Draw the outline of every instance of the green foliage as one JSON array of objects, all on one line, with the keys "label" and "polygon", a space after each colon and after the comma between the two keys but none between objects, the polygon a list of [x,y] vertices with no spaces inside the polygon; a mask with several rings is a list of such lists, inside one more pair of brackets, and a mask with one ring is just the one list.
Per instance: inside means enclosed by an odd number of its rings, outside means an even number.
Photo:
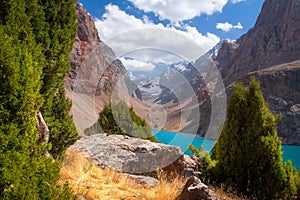
[{"label": "green foliage", "polygon": [[[70,104],[65,97],[63,87],[63,78],[70,65],[68,59],[76,30],[75,23],[75,17],[74,0],[62,1],[8,0],[0,2],[0,83],[0,145],[0,199],[70,199],[75,197],[70,193],[67,185],[61,188],[57,185],[60,167],[59,162],[44,156],[47,151],[51,152],[54,157],[60,156],[69,145],[73,143],[77,137],[77,133],[71,117],[68,115]],[[50,144],[37,144],[39,135],[36,126],[36,116],[41,109],[50,128]],[[56,18],[47,18],[55,14]]]},{"label": "green foliage", "polygon": [[274,116],[270,111],[265,101],[261,91],[259,82],[251,77],[249,89],[245,89],[239,82],[235,87],[235,89],[230,98],[227,109],[227,117],[224,128],[213,150],[213,157],[217,162],[216,167],[212,170],[213,176],[217,182],[221,183],[234,188],[239,192],[245,195],[251,196],[255,195],[258,199],[274,199],[291,197],[295,195],[295,189],[292,170],[289,163],[287,163],[284,170],[282,159],[281,143],[277,135],[275,128],[276,124],[281,116]]},{"label": "green foliage", "polygon": [[140,118],[134,111],[132,107],[130,108],[123,102],[118,102],[116,103],[111,103],[103,108],[104,109],[100,112],[98,121],[93,125],[85,130],[85,135],[90,135],[98,132],[94,131],[99,131],[100,127],[105,133],[123,135],[127,135],[140,138],[144,138],[154,142],[156,142],[155,138],[152,134],[151,128],[146,121]]},{"label": "green foliage", "polygon": [[191,144],[188,149],[191,151],[192,151],[193,155],[197,156],[200,167],[199,171],[200,170],[203,174],[204,176],[203,178],[209,179],[210,171],[211,169],[215,167],[216,161],[212,160],[212,159],[208,151],[205,151],[201,145],[199,149],[199,150],[194,146]]},{"label": "green foliage", "polygon": [[44,96],[45,102],[41,110],[51,133],[49,141],[53,148],[49,151],[54,157],[58,157],[63,154],[67,147],[75,142],[78,136],[75,126],[72,119],[69,115],[71,104],[66,97],[63,84],[63,80],[66,74],[70,69],[70,65],[69,54],[72,48],[76,31],[76,26],[75,22],[76,18],[76,14],[74,8],[75,0],[59,1],[48,1],[44,0],[41,3],[45,14],[40,14],[36,12],[44,21],[33,21],[34,23],[36,40],[43,46],[43,53],[46,59],[46,63],[43,68],[43,82],[41,90],[42,95]]},{"label": "green foliage", "polygon": [[296,168],[292,166],[292,162],[290,161],[289,161],[284,164],[285,176],[285,178],[283,187],[284,189],[282,193],[283,193],[283,196],[295,196],[297,193],[297,182],[298,176]]},{"label": "green foliage", "polygon": [[300,197],[300,170],[297,174],[297,172],[294,172],[295,178],[295,183],[297,190],[297,197]]}]

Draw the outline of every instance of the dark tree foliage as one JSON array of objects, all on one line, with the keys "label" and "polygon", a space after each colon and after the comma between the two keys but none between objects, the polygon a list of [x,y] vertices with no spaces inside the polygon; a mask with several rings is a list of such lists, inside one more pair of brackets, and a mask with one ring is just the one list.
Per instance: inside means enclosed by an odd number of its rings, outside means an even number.
[{"label": "dark tree foliage", "polygon": [[[60,163],[51,159],[47,159],[44,155],[48,150],[56,157],[62,155],[66,148],[76,140],[77,134],[72,119],[68,114],[71,105],[64,96],[63,83],[63,78],[70,65],[68,59],[76,29],[75,24],[75,17],[74,0],[59,1],[19,0],[0,1],[0,89],[0,192],[0,199],[68,199],[73,198],[67,187],[60,188],[57,184],[59,177]],[[36,126],[36,116],[41,109],[46,118],[46,123],[49,124],[51,137],[50,144],[38,144],[38,132]],[[53,15],[57,18],[47,19]]]},{"label": "dark tree foliage", "polygon": [[275,127],[281,116],[274,116],[270,111],[261,92],[259,82],[252,77],[249,88],[245,89],[240,83],[235,86],[235,89],[230,98],[227,109],[227,119],[223,130],[213,150],[213,157],[218,161],[212,171],[216,181],[232,187],[242,194],[260,199],[292,198],[297,193],[296,184],[296,173],[289,161],[284,167],[282,158],[281,143],[277,135]]},{"label": "dark tree foliage", "polygon": [[103,108],[105,109],[100,112],[98,121],[93,125],[85,130],[85,134],[89,135],[96,133],[100,131],[100,127],[106,133],[112,134],[127,135],[140,138],[144,138],[154,142],[156,141],[155,137],[152,134],[151,128],[144,119],[141,119],[134,111],[132,107],[129,108],[124,102],[118,102],[116,103],[111,103]]}]

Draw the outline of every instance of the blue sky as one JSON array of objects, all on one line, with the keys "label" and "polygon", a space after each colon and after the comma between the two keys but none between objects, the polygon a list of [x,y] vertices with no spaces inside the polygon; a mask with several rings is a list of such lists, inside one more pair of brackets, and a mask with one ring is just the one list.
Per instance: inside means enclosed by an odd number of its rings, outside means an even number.
[{"label": "blue sky", "polygon": [[183,60],[191,61],[196,59],[223,39],[228,39],[235,40],[248,31],[254,24],[259,14],[264,0],[127,0],[123,1],[113,0],[79,0],[93,17],[101,39],[109,46],[113,48],[118,57],[122,58],[122,61],[128,70],[135,71],[152,71],[157,63],[169,64]]}]

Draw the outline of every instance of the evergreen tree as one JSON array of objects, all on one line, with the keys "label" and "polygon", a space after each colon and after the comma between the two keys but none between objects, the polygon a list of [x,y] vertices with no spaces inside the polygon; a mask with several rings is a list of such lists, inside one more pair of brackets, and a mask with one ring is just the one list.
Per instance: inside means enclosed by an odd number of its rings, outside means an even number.
[{"label": "evergreen tree", "polygon": [[[281,145],[275,129],[276,124],[281,116],[274,116],[270,111],[265,101],[261,91],[259,82],[251,77],[249,89],[245,89],[241,84],[237,84],[229,100],[227,111],[227,119],[223,130],[213,150],[213,156],[217,161],[217,165],[213,171],[217,181],[237,189],[238,192],[251,196],[255,195],[258,199],[269,199],[284,198],[293,196],[295,192],[295,187],[286,182],[286,174],[283,167]],[[287,163],[287,171],[290,172],[289,165]],[[284,195],[282,190],[286,190]]]},{"label": "evergreen tree", "polygon": [[[30,32],[35,43],[39,45],[40,49],[43,54],[44,60],[40,65],[43,71],[41,78],[42,81],[40,93],[43,95],[40,98],[42,112],[50,130],[50,137],[49,141],[53,147],[50,152],[54,157],[58,157],[63,154],[67,147],[75,142],[78,136],[75,126],[72,119],[69,115],[71,104],[66,97],[63,85],[63,80],[66,74],[70,69],[70,65],[69,54],[72,48],[76,32],[76,13],[74,8],[75,0],[55,1],[40,1],[36,0],[22,1],[9,0],[0,2],[3,9],[0,10],[1,19],[0,24],[10,26],[7,30],[9,35],[14,35],[16,39],[23,40]],[[58,103],[60,104],[58,109]]]},{"label": "evergreen tree", "polygon": [[[7,0],[0,2],[0,82],[0,145],[0,199],[68,199],[73,198],[67,187],[61,188],[57,185],[60,167],[59,162],[49,159],[43,155],[52,148],[55,157],[62,154],[67,146],[73,143],[77,134],[69,114],[70,103],[65,100],[62,80],[65,72],[69,68],[68,57],[74,37],[68,38],[66,43],[62,38],[75,35],[75,21],[73,17],[64,24],[63,20],[68,17],[68,13],[76,13],[73,5],[74,1],[43,1],[34,0],[24,1]],[[51,124],[53,136],[59,135],[59,139],[51,140],[51,144],[38,144],[37,140],[39,136],[36,126],[36,115],[42,108],[47,117],[47,123]],[[54,19],[50,22],[46,20],[46,16],[57,12],[56,8],[47,9],[46,3],[56,2],[56,6],[65,8],[60,12],[62,20]],[[46,84],[48,79],[45,75],[46,68],[55,64],[56,68],[64,68],[50,72],[51,80],[57,83],[50,86],[48,91]],[[52,24],[58,25],[65,32],[63,37],[56,38],[55,31],[50,31]],[[58,42],[60,46],[56,50],[53,44]],[[69,127],[73,128],[70,135]],[[56,52],[56,54],[47,54],[50,52]],[[60,31],[56,34],[63,35]]]},{"label": "evergreen tree", "polygon": [[151,128],[147,122],[139,117],[134,111],[132,107],[130,108],[123,102],[111,103],[103,108],[103,110],[99,114],[99,118],[97,122],[93,125],[85,130],[85,135],[90,135],[98,132],[94,132],[100,130],[99,125],[102,130],[106,133],[112,134],[127,135],[140,138],[144,138],[154,142],[156,141],[155,137],[152,134]]},{"label": "evergreen tree", "polygon": [[76,30],[76,13],[74,7],[76,0],[52,1],[44,0],[39,2],[43,6],[44,14],[40,17],[46,20],[43,22],[37,21],[32,25],[35,27],[34,32],[37,40],[43,47],[43,52],[46,59],[46,63],[43,68],[43,82],[41,92],[45,100],[45,102],[41,110],[44,114],[45,121],[48,125],[50,132],[50,136],[49,141],[52,145],[50,152],[54,157],[58,157],[63,154],[67,147],[75,142],[78,136],[73,120],[69,115],[71,104],[66,97],[63,82],[65,75],[70,69],[70,65],[69,54],[73,46]]}]

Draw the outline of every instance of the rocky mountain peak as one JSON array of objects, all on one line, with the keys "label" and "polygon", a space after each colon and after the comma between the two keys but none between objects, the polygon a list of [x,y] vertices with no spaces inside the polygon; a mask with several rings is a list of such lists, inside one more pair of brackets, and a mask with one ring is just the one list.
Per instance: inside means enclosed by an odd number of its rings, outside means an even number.
[{"label": "rocky mountain peak", "polygon": [[100,43],[100,39],[98,35],[98,33],[92,18],[85,9],[82,4],[78,3],[76,3],[75,7],[77,14],[77,19],[78,29],[77,36],[80,41],[82,41],[86,42],[90,45],[96,45]]},{"label": "rocky mountain peak", "polygon": [[[226,85],[230,84],[235,80],[239,78],[244,74],[254,71],[264,69],[271,66],[294,61],[300,59],[300,0],[265,0],[263,7],[254,27],[239,39],[234,46],[225,42],[223,44],[219,54],[216,58],[217,63],[223,77]],[[223,60],[225,56],[227,60]]]}]

